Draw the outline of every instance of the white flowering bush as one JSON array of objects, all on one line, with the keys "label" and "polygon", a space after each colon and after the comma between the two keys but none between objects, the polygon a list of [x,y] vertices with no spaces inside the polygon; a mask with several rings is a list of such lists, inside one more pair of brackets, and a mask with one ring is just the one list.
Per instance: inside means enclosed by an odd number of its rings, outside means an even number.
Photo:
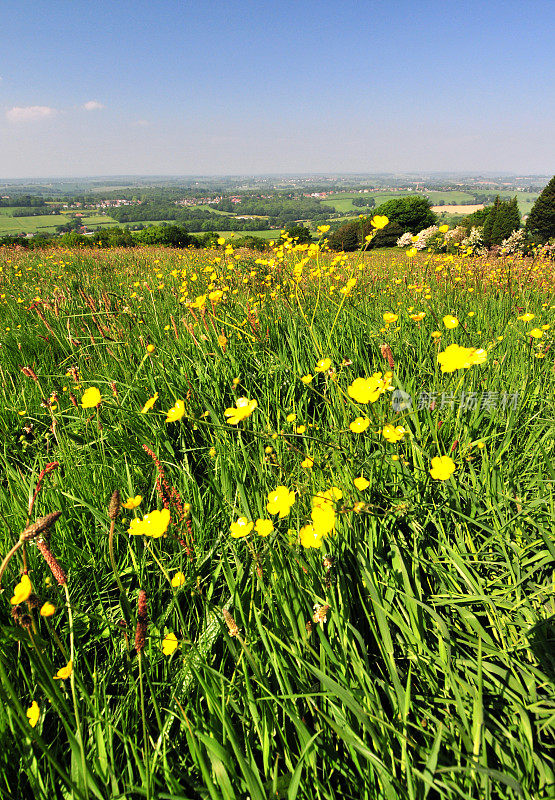
[{"label": "white flowering bush", "polygon": [[430,241],[439,234],[439,228],[437,225],[433,225],[419,232],[414,240],[413,245],[417,250],[422,250],[426,249]]},{"label": "white flowering bush", "polygon": [[461,245],[461,250],[473,255],[482,255],[488,252],[484,244],[483,235],[483,226],[474,226],[467,237],[462,240]]},{"label": "white flowering bush", "polygon": [[413,235],[409,232],[405,232],[397,241],[397,247],[407,247],[412,245],[413,241]]},{"label": "white flowering bush", "polygon": [[528,248],[528,244],[526,240],[524,229],[519,229],[512,232],[509,237],[503,240],[501,244],[501,253],[505,255],[524,254]]}]

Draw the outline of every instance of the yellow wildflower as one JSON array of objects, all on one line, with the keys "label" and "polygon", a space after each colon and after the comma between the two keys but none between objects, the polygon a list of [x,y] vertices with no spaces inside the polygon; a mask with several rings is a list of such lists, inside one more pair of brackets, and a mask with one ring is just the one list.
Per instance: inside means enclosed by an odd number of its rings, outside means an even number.
[{"label": "yellow wildflower", "polygon": [[254,523],[243,516],[240,516],[236,521],[231,523],[230,530],[232,538],[241,538],[247,536],[251,531],[253,529]]},{"label": "yellow wildflower", "polygon": [[23,574],[19,583],[15,587],[13,596],[9,602],[13,605],[18,605],[27,600],[32,592],[32,587],[30,579],[27,574]]},{"label": "yellow wildflower", "polygon": [[263,537],[267,536],[274,530],[274,526],[272,520],[268,519],[264,519],[258,518],[255,523],[255,530],[259,536]]},{"label": "yellow wildflower", "polygon": [[448,456],[434,457],[431,462],[430,475],[437,480],[447,480],[452,475],[456,468],[454,461]]},{"label": "yellow wildflower", "polygon": [[405,429],[401,426],[396,427],[391,424],[386,424],[382,430],[382,434],[387,441],[391,443],[394,443],[402,440],[405,433]]},{"label": "yellow wildflower", "polygon": [[266,507],[269,513],[274,514],[279,514],[279,517],[282,518],[289,514],[291,508],[295,501],[295,492],[291,491],[286,486],[279,486],[273,491],[268,493]]},{"label": "yellow wildflower", "polygon": [[127,502],[121,503],[122,507],[128,510],[132,510],[138,507],[142,501],[143,497],[139,495],[128,498]]},{"label": "yellow wildflower", "polygon": [[172,422],[180,420],[184,416],[185,412],[185,408],[184,401],[177,399],[173,407],[167,412],[166,422]]},{"label": "yellow wildflower", "polygon": [[142,414],[144,414],[151,410],[156,402],[159,396],[158,392],[155,392],[155,394],[147,400],[141,411]]},{"label": "yellow wildflower", "polygon": [[49,617],[53,615],[56,611],[56,607],[51,603],[47,601],[41,606],[39,614],[44,617]]},{"label": "yellow wildflower", "polygon": [[182,572],[178,571],[174,575],[171,580],[171,584],[173,588],[178,588],[185,584],[186,580],[185,576]]},{"label": "yellow wildflower", "polygon": [[65,667],[60,668],[54,678],[55,679],[63,680],[68,678],[72,675],[73,671],[73,662],[74,661],[70,660]]},{"label": "yellow wildflower", "polygon": [[131,520],[128,532],[131,535],[145,535],[154,538],[159,538],[165,534],[170,522],[170,511],[167,509],[155,510],[144,516],[142,520],[138,518]]},{"label": "yellow wildflower", "polygon": [[178,641],[176,635],[173,633],[168,633],[164,638],[162,644],[162,651],[164,655],[170,655],[177,649],[178,645]]},{"label": "yellow wildflower", "polygon": [[26,715],[29,721],[30,726],[34,728],[37,724],[40,717],[40,709],[37,702],[33,701],[31,705],[27,710]]},{"label": "yellow wildflower", "polygon": [[89,387],[84,393],[81,399],[81,404],[83,408],[92,408],[98,406],[102,399],[100,391],[95,387]]},{"label": "yellow wildflower", "polygon": [[368,418],[358,417],[350,423],[349,427],[351,431],[357,433],[361,433],[365,431],[368,427],[370,423],[370,419]]},{"label": "yellow wildflower", "polygon": [[315,372],[323,372],[328,371],[332,363],[330,358],[323,358],[318,361],[315,368]]},{"label": "yellow wildflower", "polygon": [[236,407],[227,408],[224,412],[224,414],[227,418],[227,422],[232,425],[236,425],[243,420],[250,416],[257,407],[257,400],[250,400],[246,397],[241,397],[236,400]]},{"label": "yellow wildflower", "polygon": [[322,545],[322,535],[316,532],[313,525],[310,523],[301,528],[300,533],[300,542],[303,547],[307,548],[311,547],[316,548],[320,548]]}]

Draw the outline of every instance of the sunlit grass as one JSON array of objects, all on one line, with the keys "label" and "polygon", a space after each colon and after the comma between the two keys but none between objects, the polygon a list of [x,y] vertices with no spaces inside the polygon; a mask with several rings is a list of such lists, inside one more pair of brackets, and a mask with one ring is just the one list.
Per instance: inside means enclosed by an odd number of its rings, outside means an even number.
[{"label": "sunlit grass", "polygon": [[335,255],[314,246],[281,246],[264,255],[234,250],[229,242],[212,252],[143,249],[81,252],[0,250],[1,513],[1,558],[14,549],[2,576],[0,663],[0,796],[58,798],[436,798],[549,798],[555,789],[552,759],[554,726],[553,587],[554,376],[552,339],[555,305],[552,262],[382,253]]}]

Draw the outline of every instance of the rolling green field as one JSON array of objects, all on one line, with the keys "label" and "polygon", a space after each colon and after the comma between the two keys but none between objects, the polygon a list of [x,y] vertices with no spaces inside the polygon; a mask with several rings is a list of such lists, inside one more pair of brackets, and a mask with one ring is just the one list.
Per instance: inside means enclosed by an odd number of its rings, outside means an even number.
[{"label": "rolling green field", "polygon": [[555,290],[553,261],[385,252],[343,254],[283,243],[267,254],[234,251],[231,244],[209,251],[154,248],[26,251],[0,247],[0,472],[0,797],[10,800],[268,800],[549,800],[554,796],[555,448],[553,345]]},{"label": "rolling green field", "polygon": [[267,229],[269,230],[253,231],[220,231],[219,235],[225,238],[239,238],[243,236],[251,235],[256,237],[271,240],[269,239],[279,238],[281,229]]},{"label": "rolling green field", "polygon": [[[13,217],[7,214],[0,214],[0,236],[21,233],[54,232],[57,226],[67,224],[73,217],[73,215],[60,214],[56,215],[43,215],[23,217]],[[82,221],[83,225],[98,227],[119,225],[114,219],[105,215],[97,214],[91,214],[93,215],[83,216]],[[0,211],[10,211],[10,209],[0,209]]]},{"label": "rolling green field", "polygon": [[[342,192],[330,196],[321,202],[325,205],[332,206],[339,212],[365,213],[366,208],[353,205],[352,200],[357,197],[372,197],[375,201],[375,207],[394,197],[401,197],[421,194],[414,192],[402,192],[393,191],[389,192],[364,193],[356,192]],[[433,206],[442,201],[447,205],[451,204],[456,205],[473,199],[473,195],[460,191],[450,191],[446,192],[436,191],[430,191],[425,194],[430,200]],[[517,195],[518,204],[521,215],[528,214],[539,194],[523,192],[499,191],[498,193],[503,200]]]}]

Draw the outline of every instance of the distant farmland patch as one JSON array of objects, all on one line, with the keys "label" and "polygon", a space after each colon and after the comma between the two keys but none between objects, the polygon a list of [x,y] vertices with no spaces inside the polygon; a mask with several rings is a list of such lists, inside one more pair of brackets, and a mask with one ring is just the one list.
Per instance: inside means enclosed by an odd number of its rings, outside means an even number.
[{"label": "distant farmland patch", "polygon": [[484,204],[477,204],[473,205],[450,205],[432,206],[432,211],[436,213],[446,213],[455,214],[468,215],[484,208]]}]

